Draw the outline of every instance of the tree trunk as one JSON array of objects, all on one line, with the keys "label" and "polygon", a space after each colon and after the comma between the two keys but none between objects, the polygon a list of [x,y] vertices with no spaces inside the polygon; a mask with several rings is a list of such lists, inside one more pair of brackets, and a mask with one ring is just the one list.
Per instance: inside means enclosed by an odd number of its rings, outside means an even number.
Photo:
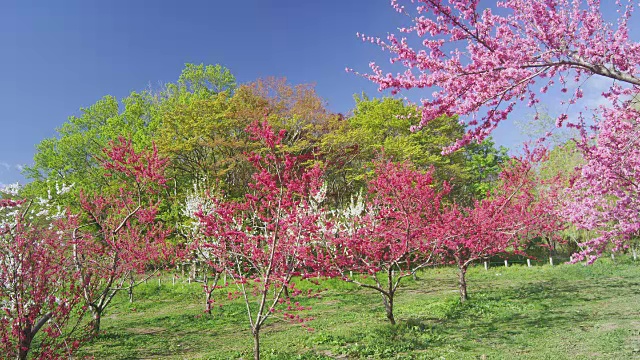
[{"label": "tree trunk", "polygon": [[196,272],[197,274],[196,268],[196,264],[194,260],[191,264],[191,266],[189,274],[189,284],[192,281],[196,279]]},{"label": "tree trunk", "polygon": [[467,290],[466,277],[467,266],[459,266],[459,279],[460,301],[464,302],[469,299],[468,298]]},{"label": "tree trunk", "polygon": [[20,332],[21,336],[19,340],[18,347],[19,345],[18,351],[17,360],[26,360],[28,356],[32,342],[36,335],[42,328],[53,316],[53,312],[48,312],[40,318],[36,324],[28,327]]},{"label": "tree trunk", "polygon": [[394,325],[396,324],[393,311],[394,302],[394,294],[390,292],[390,296],[386,296],[385,294],[380,294],[382,295],[383,303],[385,307],[386,313],[386,315],[391,324]]},{"label": "tree trunk", "polygon": [[208,282],[208,278],[205,272],[204,279],[204,287],[206,299],[205,308],[205,312],[210,315],[211,315],[212,311],[212,304],[211,300],[212,298],[213,292],[216,288],[220,278],[221,273],[215,273],[211,286],[209,286]]},{"label": "tree trunk", "polygon": [[205,307],[205,312],[209,315],[211,315],[212,311],[211,300],[213,289],[205,289],[206,298]]},{"label": "tree trunk", "polygon": [[288,287],[286,284],[284,287],[284,291],[283,295],[285,299],[289,299],[290,298],[289,289],[288,291]]},{"label": "tree trunk", "polygon": [[133,276],[131,276],[129,281],[130,287],[129,285],[128,291],[129,299],[130,303],[133,303],[133,288],[135,284],[135,280],[134,280]]},{"label": "tree trunk", "polygon": [[393,281],[395,272],[391,267],[387,271],[387,285],[388,289],[386,293],[381,292],[383,303],[385,307],[387,317],[391,324],[395,325],[396,323],[393,312],[395,290],[393,285]]},{"label": "tree trunk", "polygon": [[391,296],[388,300],[388,306],[386,307],[386,311],[387,317],[391,324],[394,325],[396,324],[395,317],[394,319],[393,306],[394,306],[393,301],[393,296]]},{"label": "tree trunk", "polygon": [[91,337],[96,337],[99,335],[101,323],[101,314],[103,310],[103,309],[92,308],[93,318],[91,322]]},{"label": "tree trunk", "polygon": [[33,338],[30,329],[22,330],[23,336],[20,340],[18,346],[19,346],[17,359],[20,360],[25,360],[27,359],[31,344]]},{"label": "tree trunk", "polygon": [[253,333],[254,343],[254,349],[253,347],[254,353],[254,360],[260,360],[260,352],[259,333],[260,328],[256,328],[251,332]]}]

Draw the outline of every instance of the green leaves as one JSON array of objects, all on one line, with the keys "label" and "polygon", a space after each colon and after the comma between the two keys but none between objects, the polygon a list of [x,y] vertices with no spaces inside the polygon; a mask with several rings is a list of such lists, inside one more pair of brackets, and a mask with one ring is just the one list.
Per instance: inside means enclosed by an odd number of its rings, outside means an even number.
[{"label": "green leaves", "polygon": [[227,91],[233,91],[236,86],[236,80],[230,70],[218,64],[214,65],[205,65],[201,63],[198,65],[187,63],[178,80],[178,87],[184,91],[194,94],[203,93],[211,93],[215,94]]},{"label": "green leaves", "polygon": [[432,121],[420,131],[411,132],[410,127],[420,122],[418,109],[404,104],[402,100],[390,98],[370,99],[364,96],[355,97],[356,105],[351,118],[339,121],[335,129],[321,138],[321,147],[330,167],[328,171],[330,190],[339,201],[346,201],[351,194],[364,185],[364,178],[371,170],[372,160],[380,155],[398,161],[410,160],[418,169],[426,170],[433,166],[436,178],[441,182],[446,181],[453,185],[451,196],[458,198],[464,197],[471,199],[485,194],[499,173],[501,164],[508,158],[505,148],[496,149],[493,141],[487,140],[480,144],[472,144],[449,155],[442,155],[442,150],[464,134],[465,128],[458,121],[456,117],[441,117]]}]

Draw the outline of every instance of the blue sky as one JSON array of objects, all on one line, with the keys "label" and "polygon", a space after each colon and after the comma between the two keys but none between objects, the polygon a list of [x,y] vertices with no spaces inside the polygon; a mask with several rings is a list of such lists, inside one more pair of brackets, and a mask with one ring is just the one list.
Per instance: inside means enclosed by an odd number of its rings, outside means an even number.
[{"label": "blue sky", "polygon": [[[21,165],[31,163],[36,144],[45,138],[55,136],[55,129],[70,117],[108,93],[122,99],[132,91],[175,80],[186,63],[222,64],[230,69],[241,83],[265,76],[286,76],[291,83],[315,83],[318,92],[335,112],[346,112],[353,107],[352,94],[364,91],[373,96],[379,96],[374,85],[364,79],[344,71],[347,66],[365,72],[371,59],[386,64],[389,57],[377,47],[360,42],[354,35],[358,32],[384,37],[407,20],[390,9],[388,0],[327,0],[315,1],[293,0],[177,1],[63,1],[51,2],[20,0],[0,0],[0,80],[0,184],[24,180],[19,172]],[[522,138],[511,122],[500,127],[494,136],[497,142],[512,148],[520,144]],[[516,116],[526,117],[524,110]]]}]

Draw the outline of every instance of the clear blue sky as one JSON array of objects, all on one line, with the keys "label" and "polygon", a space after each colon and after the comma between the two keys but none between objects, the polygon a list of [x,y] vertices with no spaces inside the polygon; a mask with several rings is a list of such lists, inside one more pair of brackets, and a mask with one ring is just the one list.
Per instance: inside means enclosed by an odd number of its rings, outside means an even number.
[{"label": "clear blue sky", "polygon": [[[345,72],[345,66],[366,72],[370,60],[387,63],[388,56],[375,46],[363,43],[356,38],[356,31],[383,37],[407,20],[390,9],[388,0],[245,0],[223,1],[52,1],[0,0],[0,144],[0,184],[24,180],[18,170],[20,166],[31,162],[36,144],[45,138],[55,136],[55,129],[70,117],[108,93],[122,99],[132,91],[175,80],[186,63],[222,64],[230,69],[241,83],[265,76],[286,76],[291,83],[316,83],[318,93],[327,100],[331,110],[344,113],[353,107],[352,94],[364,91],[374,96],[379,96],[374,85],[366,80]],[[494,136],[499,144],[515,147],[522,139],[513,125],[505,123]]]}]

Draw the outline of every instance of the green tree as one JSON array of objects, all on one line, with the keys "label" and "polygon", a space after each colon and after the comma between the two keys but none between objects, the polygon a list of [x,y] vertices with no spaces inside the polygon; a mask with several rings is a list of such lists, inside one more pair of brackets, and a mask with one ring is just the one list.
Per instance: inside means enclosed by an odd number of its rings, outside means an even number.
[{"label": "green tree", "polygon": [[506,148],[502,146],[497,147],[490,136],[480,143],[471,143],[464,147],[465,159],[465,166],[467,178],[467,182],[462,185],[462,191],[467,196],[466,200],[479,199],[483,198],[494,186],[503,167],[510,159]]},{"label": "green tree", "polygon": [[412,132],[409,127],[419,121],[419,114],[414,107],[406,105],[402,100],[390,98],[370,99],[363,95],[355,97],[356,105],[352,116],[346,119],[339,117],[334,119],[335,124],[329,127],[334,130],[322,137],[320,145],[328,166],[327,175],[329,196],[339,202],[347,201],[349,197],[363,187],[365,176],[372,171],[372,160],[381,154],[396,161],[410,160],[417,168],[425,170],[433,166],[437,180],[449,182],[454,186],[450,196],[471,198],[482,195],[489,183],[495,179],[502,163],[507,157],[505,148],[497,149],[492,141],[488,140],[480,144],[474,144],[448,155],[442,155],[442,150],[464,134],[465,128],[455,117],[441,117],[431,122],[420,131]]},{"label": "green tree", "polygon": [[25,167],[24,175],[34,180],[24,187],[25,194],[31,197],[44,197],[55,193],[55,184],[74,184],[73,191],[69,192],[65,198],[57,200],[62,204],[69,205],[72,199],[76,199],[80,191],[95,191],[108,185],[96,158],[102,156],[102,149],[106,147],[109,141],[114,140],[121,136],[127,136],[134,142],[136,149],[150,147],[155,127],[152,120],[152,98],[146,93],[133,93],[120,104],[114,96],[106,96],[87,108],[82,108],[80,116],[72,116],[57,130],[58,136],[46,139],[37,145],[33,165]]},{"label": "green tree", "polygon": [[[102,150],[107,144],[121,136],[131,140],[136,151],[150,148],[155,141],[167,154],[176,155],[169,172],[178,173],[176,169],[190,159],[177,151],[181,146],[188,149],[194,149],[193,139],[181,137],[170,132],[177,124],[192,131],[196,127],[202,127],[201,134],[208,130],[203,125],[210,126],[210,118],[205,118],[202,112],[212,113],[215,118],[220,107],[236,86],[235,79],[229,70],[219,65],[187,64],[176,82],[167,84],[157,92],[152,91],[134,92],[119,102],[114,96],[106,96],[87,108],[81,108],[79,116],[71,116],[57,131],[57,136],[44,140],[36,146],[36,152],[33,165],[26,167],[24,175],[34,180],[23,189],[26,194],[35,197],[43,197],[53,193],[55,198],[55,184],[74,184],[73,190],[63,199],[56,199],[59,203],[66,205],[77,203],[79,191],[95,192],[109,186],[109,180],[105,177],[97,159],[103,156]],[[189,117],[189,113],[196,113],[195,121],[184,123],[181,119]],[[179,178],[175,177],[174,186]]]}]

